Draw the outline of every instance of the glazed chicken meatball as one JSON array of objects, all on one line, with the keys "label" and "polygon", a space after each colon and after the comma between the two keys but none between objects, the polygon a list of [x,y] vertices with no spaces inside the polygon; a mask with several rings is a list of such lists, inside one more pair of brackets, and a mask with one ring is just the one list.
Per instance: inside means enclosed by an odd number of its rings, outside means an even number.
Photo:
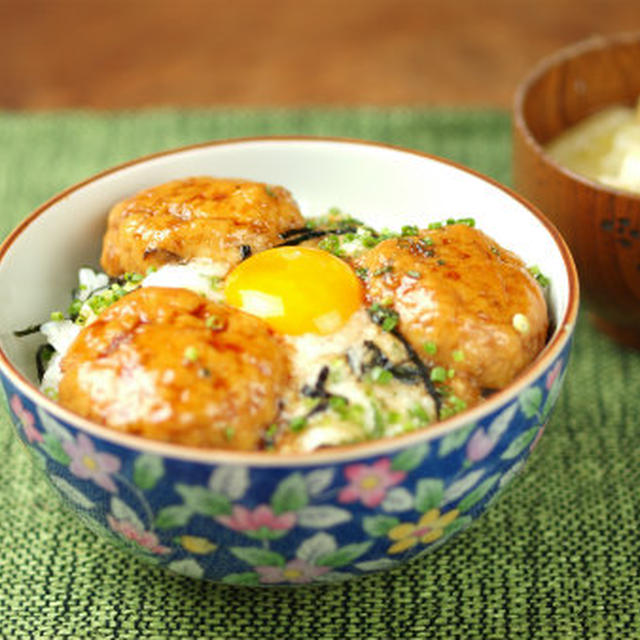
[{"label": "glazed chicken meatball", "polygon": [[289,191],[282,187],[241,180],[194,177],[170,182],[145,190],[113,207],[109,213],[107,230],[104,236],[101,265],[110,276],[118,276],[128,272],[146,273],[149,268],[172,262],[186,261],[192,258],[207,257],[232,267],[249,254],[271,247],[282,241],[280,234],[288,230],[304,226],[304,220]]},{"label": "glazed chicken meatball", "polygon": [[370,302],[392,300],[392,307],[399,315],[398,329],[427,364],[447,370],[447,384],[470,405],[478,400],[482,391],[499,389],[510,383],[517,374],[533,360],[545,344],[548,327],[548,314],[542,290],[520,259],[480,231],[465,224],[454,224],[430,231],[421,231],[415,236],[385,240],[358,259],[358,266],[367,269],[366,288]]},{"label": "glazed chicken meatball", "polygon": [[184,445],[247,450],[257,449],[265,428],[275,419],[279,409],[278,402],[288,382],[288,361],[281,342],[262,320],[226,306],[214,303],[188,290],[149,287],[137,289],[109,307],[91,324],[83,329],[61,362],[62,377],[59,388],[59,401],[66,407],[85,417],[120,431]]}]

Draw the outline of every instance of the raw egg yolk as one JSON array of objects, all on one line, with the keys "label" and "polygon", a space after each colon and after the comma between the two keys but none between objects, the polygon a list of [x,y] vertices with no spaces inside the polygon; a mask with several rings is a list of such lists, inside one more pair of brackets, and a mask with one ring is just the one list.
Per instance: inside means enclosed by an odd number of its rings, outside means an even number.
[{"label": "raw egg yolk", "polygon": [[279,247],[255,254],[235,267],[225,281],[225,296],[228,304],[263,319],[275,330],[281,333],[296,335],[307,333],[328,334],[342,327],[362,304],[363,295],[361,282],[349,265],[326,251],[304,247]]}]

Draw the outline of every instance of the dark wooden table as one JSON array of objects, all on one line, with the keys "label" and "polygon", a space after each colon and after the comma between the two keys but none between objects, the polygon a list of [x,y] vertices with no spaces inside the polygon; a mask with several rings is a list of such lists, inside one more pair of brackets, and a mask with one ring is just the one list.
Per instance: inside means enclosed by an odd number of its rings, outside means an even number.
[{"label": "dark wooden table", "polygon": [[375,104],[509,106],[517,82],[538,59],[565,45],[592,35],[640,29],[640,2],[634,0],[120,0],[0,0],[0,108],[16,109],[85,108],[124,108],[157,105],[192,106],[229,105],[342,105]]}]

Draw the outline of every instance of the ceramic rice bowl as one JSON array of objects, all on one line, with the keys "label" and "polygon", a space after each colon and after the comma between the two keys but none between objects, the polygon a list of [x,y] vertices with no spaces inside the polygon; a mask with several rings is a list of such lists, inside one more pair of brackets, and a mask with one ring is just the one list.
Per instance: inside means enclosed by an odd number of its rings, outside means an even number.
[{"label": "ceramic rice bowl", "polygon": [[[17,435],[56,491],[89,529],[138,558],[188,576],[237,585],[273,585],[339,581],[392,567],[442,545],[477,519],[520,469],[540,437],[563,384],[578,305],[578,287],[574,263],[559,233],[535,208],[497,183],[449,162],[412,151],[364,142],[323,139],[252,139],[211,143],[143,158],[103,173],[58,195],[30,215],[0,247],[0,286],[4,302],[0,309],[0,372]],[[92,423],[60,407],[38,390],[33,359],[40,337],[16,338],[13,331],[36,322],[66,303],[80,265],[96,265],[107,212],[114,203],[143,188],[188,175],[233,176],[285,185],[295,196],[305,216],[321,214],[334,205],[376,227],[422,224],[461,215],[475,218],[478,227],[551,277],[549,304],[554,331],[539,358],[508,387],[471,410],[426,429],[393,438],[297,455],[193,449],[124,435]]]}]

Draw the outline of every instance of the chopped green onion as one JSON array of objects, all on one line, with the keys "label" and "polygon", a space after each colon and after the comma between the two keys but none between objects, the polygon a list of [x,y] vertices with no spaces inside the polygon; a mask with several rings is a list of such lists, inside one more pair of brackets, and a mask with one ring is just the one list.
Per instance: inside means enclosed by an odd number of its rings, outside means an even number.
[{"label": "chopped green onion", "polygon": [[49,397],[54,400],[58,400],[58,392],[54,387],[48,386],[43,389],[44,393]]},{"label": "chopped green onion", "polygon": [[541,287],[546,288],[550,283],[550,279],[542,273],[537,265],[533,265],[528,269],[530,273],[537,281]]},{"label": "chopped green onion", "polygon": [[273,438],[276,434],[278,430],[278,425],[276,423],[270,424],[265,431],[265,433],[269,438]]},{"label": "chopped green onion", "polygon": [[370,375],[371,381],[380,384],[384,385],[388,384],[392,381],[394,377],[392,372],[379,366],[377,366],[372,368]]},{"label": "chopped green onion", "polygon": [[394,330],[398,324],[399,320],[399,316],[397,312],[385,305],[385,306],[375,302],[368,310],[370,316],[374,323],[378,324],[385,332],[390,332]]},{"label": "chopped green onion", "polygon": [[125,281],[134,284],[136,284],[142,281],[144,277],[142,274],[134,272],[128,272],[124,274],[124,277]]},{"label": "chopped green onion", "polygon": [[385,318],[381,326],[384,331],[389,332],[393,330],[397,326],[398,320],[397,316],[393,317],[389,316]]},{"label": "chopped green onion", "polygon": [[328,381],[335,383],[343,380],[345,376],[345,368],[346,370],[345,360],[341,357],[337,357],[330,363],[329,367],[330,368]]},{"label": "chopped green onion", "polygon": [[64,320],[64,316],[62,312],[58,311],[55,311],[51,313],[50,318],[52,321],[60,321]]},{"label": "chopped green onion", "polygon": [[419,231],[418,227],[414,225],[406,225],[401,228],[401,234],[403,237],[414,236],[418,235]]},{"label": "chopped green onion", "polygon": [[337,256],[343,255],[343,251],[340,248],[340,238],[336,235],[327,235],[319,242],[318,247],[331,253]]},{"label": "chopped green onion", "polygon": [[361,241],[363,246],[366,248],[372,248],[376,246],[381,242],[381,238],[377,238],[372,235],[367,235],[369,236],[364,236]]},{"label": "chopped green onion", "polygon": [[416,419],[422,424],[427,424],[431,421],[428,413],[424,407],[420,404],[416,404],[408,410],[409,416]]},{"label": "chopped green onion", "polygon": [[226,427],[224,432],[225,438],[228,441],[232,440],[235,434],[235,430],[233,427],[229,426],[227,427]]},{"label": "chopped green onion", "polygon": [[385,416],[387,424],[396,424],[400,421],[401,415],[398,411],[388,411]]},{"label": "chopped green onion", "polygon": [[406,272],[406,274],[407,276],[412,278],[415,279],[420,279],[421,277],[421,273],[417,271],[413,270],[410,270]]},{"label": "chopped green onion", "polygon": [[82,301],[76,298],[70,305],[68,311],[69,316],[73,319],[78,315],[83,305]]},{"label": "chopped green onion", "polygon": [[463,400],[454,395],[449,395],[446,400],[440,411],[440,418],[445,419],[457,414],[463,411],[467,408],[467,403]]},{"label": "chopped green onion", "polygon": [[211,315],[206,318],[205,325],[208,328],[217,331],[224,329],[225,325],[224,319],[216,315]]},{"label": "chopped green onion", "polygon": [[330,408],[338,412],[342,410],[347,407],[348,402],[344,397],[338,396],[331,396],[329,399],[329,404]]},{"label": "chopped green onion", "polygon": [[435,366],[431,371],[430,377],[431,381],[435,382],[439,382],[441,383],[446,381],[447,377],[447,371],[444,367],[440,366]]},{"label": "chopped green onion", "polygon": [[193,346],[190,346],[185,349],[184,354],[184,359],[190,362],[194,362],[198,359],[199,355],[197,348]]},{"label": "chopped green onion", "polygon": [[96,314],[98,314],[105,309],[108,305],[103,296],[95,296],[89,299],[88,304],[92,311]]},{"label": "chopped green onion", "polygon": [[428,341],[423,344],[423,347],[424,351],[430,355],[435,355],[437,352],[437,346],[435,342],[433,341]]},{"label": "chopped green onion", "polygon": [[462,362],[464,360],[465,356],[463,351],[461,350],[454,350],[452,353],[452,357],[454,361],[458,362]]},{"label": "chopped green onion", "polygon": [[297,433],[301,431],[306,426],[307,422],[306,418],[302,416],[293,418],[289,423],[290,430]]}]

